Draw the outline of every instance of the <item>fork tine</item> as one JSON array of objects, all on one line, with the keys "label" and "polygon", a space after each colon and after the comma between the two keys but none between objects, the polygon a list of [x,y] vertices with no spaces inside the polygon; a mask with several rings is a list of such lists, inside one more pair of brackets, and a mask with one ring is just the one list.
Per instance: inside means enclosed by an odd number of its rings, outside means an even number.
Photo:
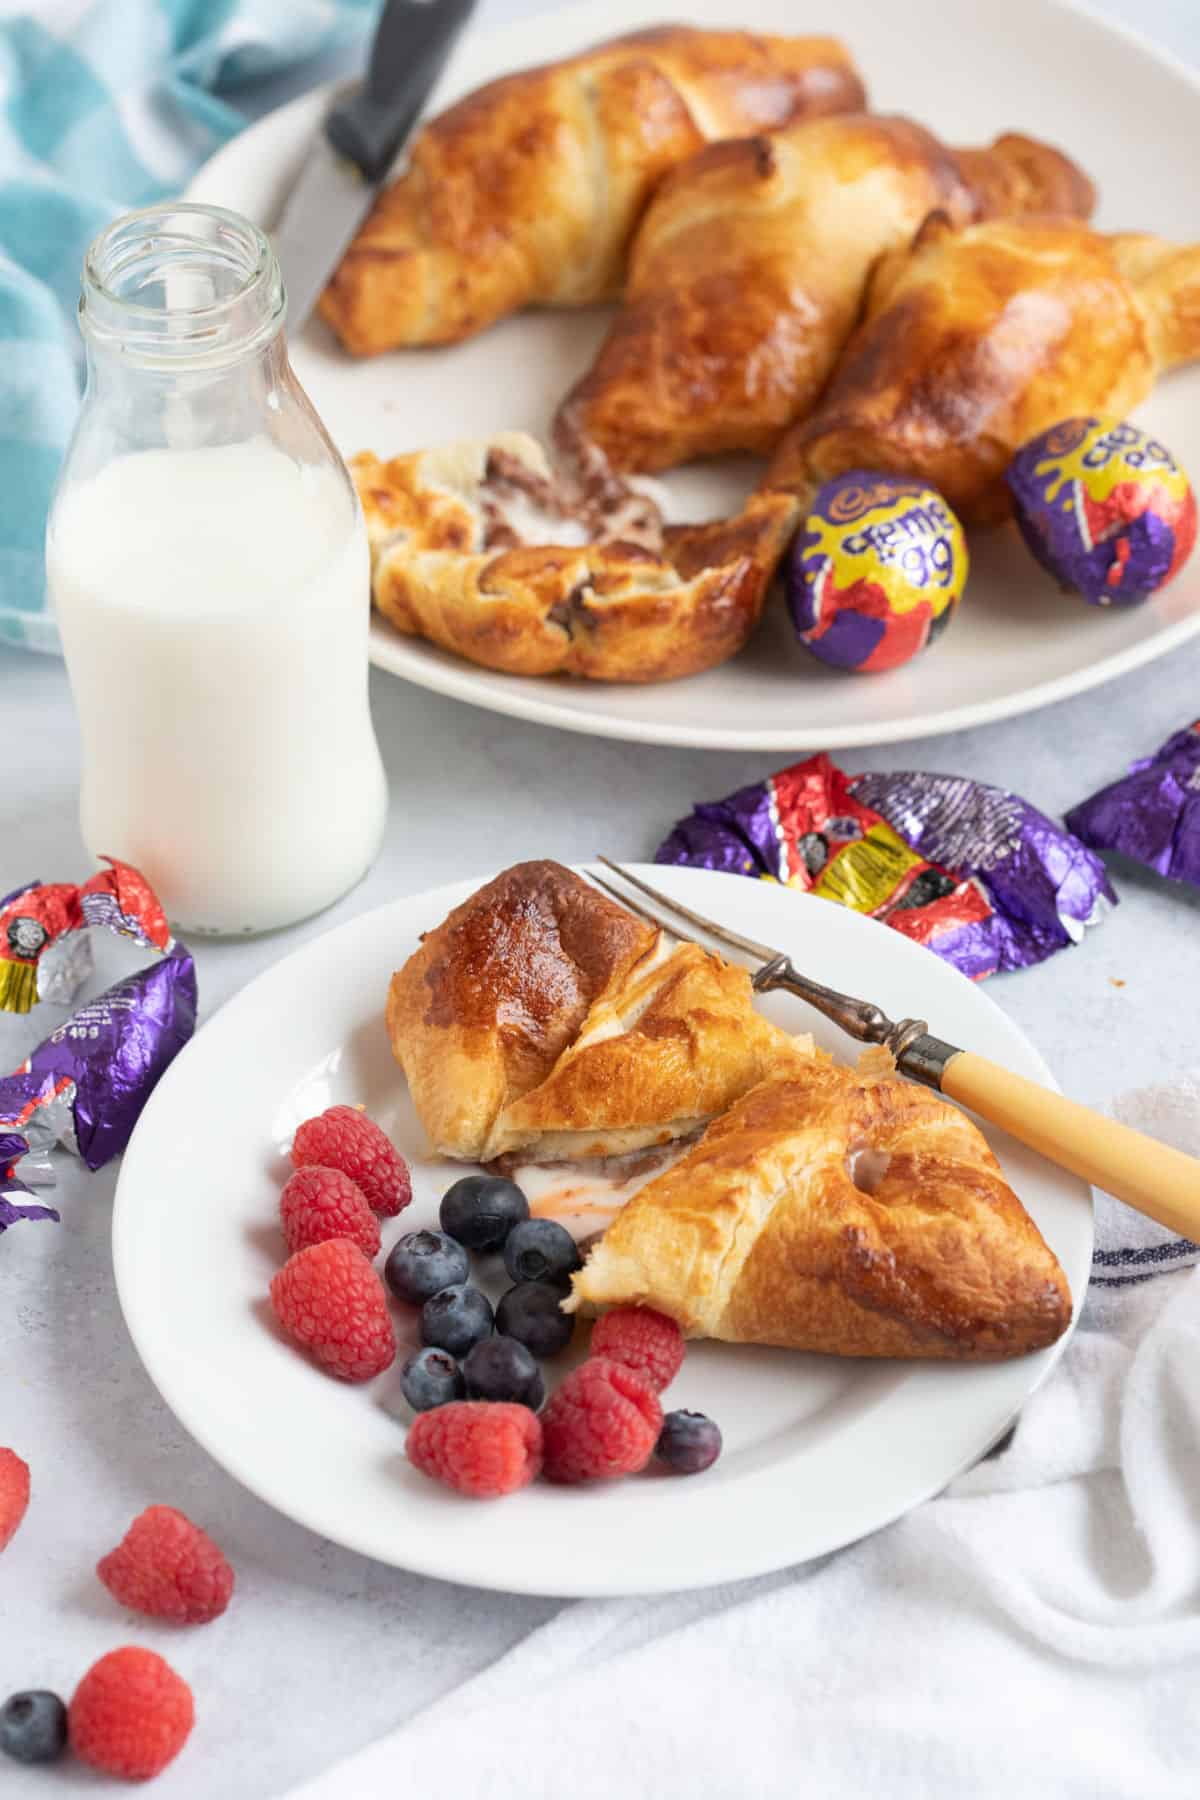
[{"label": "fork tine", "polygon": [[[782,953],[768,945],[745,937],[684,906],[653,887],[604,855],[598,855],[597,860],[670,913],[685,920],[692,926],[711,937],[736,949],[764,964],[780,959]],[[611,894],[616,891],[599,877],[595,877]],[[623,894],[617,894],[624,904],[632,905]],[[648,916],[644,910],[636,907],[632,909]]]},{"label": "fork tine", "polygon": [[590,870],[586,870],[586,876],[589,881],[603,890],[626,909],[658,928],[674,931],[674,927],[665,920],[621,891],[612,883]]}]

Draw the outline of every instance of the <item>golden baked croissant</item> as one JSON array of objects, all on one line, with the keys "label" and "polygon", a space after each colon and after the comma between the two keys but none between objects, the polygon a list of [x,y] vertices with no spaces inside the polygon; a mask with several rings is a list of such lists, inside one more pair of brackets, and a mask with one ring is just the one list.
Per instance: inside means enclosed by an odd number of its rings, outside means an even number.
[{"label": "golden baked croissant", "polygon": [[1041,219],[984,222],[958,231],[936,214],[924,224],[910,252],[884,257],[872,278],[866,311],[817,410],[787,433],[771,465],[766,485],[794,493],[802,511],[820,482],[854,469],[897,471],[928,481],[967,522],[999,523],[1010,511],[1003,475],[1011,456],[1028,439],[1067,417],[1095,414],[1123,417],[1145,399],[1159,373],[1200,356],[1200,247],[1184,248],[1141,234],[1101,235],[1076,222]]},{"label": "golden baked croissant", "polygon": [[1007,134],[985,149],[956,151],[907,118],[852,114],[802,122],[776,134],[714,144],[672,171],[657,190],[633,242],[623,305],[592,367],[563,405],[574,426],[603,450],[616,469],[656,470],[722,451],[770,451],[789,424],[812,408],[857,320],[869,271],[880,254],[907,244],[927,214],[941,208],[958,225],[983,217],[1034,212],[1090,215],[1095,193],[1083,173],[1061,153],[1035,140]]},{"label": "golden baked croissant", "polygon": [[710,140],[782,126],[796,118],[862,107],[865,90],[844,48],[829,37],[784,38],[667,25],[618,38],[558,63],[517,73],[470,94],[426,126],[413,144],[408,168],[379,197],[322,297],[320,311],[350,351],[370,355],[396,346],[457,342],[526,304],[581,305],[619,293],[628,241],[653,186],[669,169]]},{"label": "golden baked croissant", "polygon": [[372,550],[372,592],[376,609],[403,633],[420,636],[486,667],[524,676],[560,672],[601,680],[641,682],[685,677],[723,662],[743,646],[759,617],[767,587],[792,528],[794,503],[787,495],[764,493],[731,523],[662,529],[655,508],[642,497],[602,478],[585,493],[558,481],[536,440],[512,432],[483,442],[454,445],[383,461],[366,452],[349,464],[365,513]]},{"label": "golden baked croissant", "polygon": [[894,1078],[874,1080],[816,1061],[799,1072],[770,1076],[709,1127],[700,1142],[629,1201],[576,1275],[566,1310],[643,1302],[672,1316],[688,1335],[854,1356],[995,1360],[1041,1349],[1059,1338],[1071,1318],[1070,1292],[1056,1259],[1003,1177],[983,1137],[963,1113],[928,1091]]},{"label": "golden baked croissant", "polygon": [[553,861],[515,865],[454,910],[392,978],[385,1019],[394,1054],[404,1070],[418,1115],[438,1152],[476,1162],[519,1151],[527,1162],[594,1158],[662,1144],[697,1130],[776,1066],[799,1066],[815,1054],[810,1038],[791,1038],[754,1011],[748,974],[691,944],[675,945]]}]

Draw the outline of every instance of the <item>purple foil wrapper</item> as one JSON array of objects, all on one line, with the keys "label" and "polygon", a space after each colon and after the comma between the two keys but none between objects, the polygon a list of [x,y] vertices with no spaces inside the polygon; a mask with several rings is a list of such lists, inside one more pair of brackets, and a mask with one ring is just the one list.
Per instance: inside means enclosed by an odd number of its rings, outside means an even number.
[{"label": "purple foil wrapper", "polygon": [[197,1002],[195,967],[190,953],[178,945],[171,953],[113,986],[79,1009],[34,1051],[12,1078],[0,1082],[0,1119],[18,1119],[34,1093],[37,1106],[21,1129],[28,1138],[49,1131],[95,1171],[124,1150],[147,1099],[165,1070],[194,1032]]},{"label": "purple foil wrapper", "polygon": [[1092,849],[1118,851],[1168,878],[1200,887],[1200,726],[1200,721],[1174,734],[1154,755],[1134,763],[1129,774],[1076,806],[1066,816],[1071,829]]},{"label": "purple foil wrapper", "polygon": [[955,777],[920,773],[869,773],[852,780],[856,797],[882,814],[905,841],[920,854],[965,876],[977,878],[995,909],[992,919],[981,929],[995,953],[997,971],[1013,970],[1039,963],[1058,950],[1076,942],[1118,902],[1100,860],[1081,841],[1017,795],[995,787]]},{"label": "purple foil wrapper", "polygon": [[[779,881],[837,899],[884,919],[974,979],[1036,964],[1082,937],[1117,901],[1099,858],[1075,837],[1013,793],[962,778],[918,772],[848,776],[819,756],[717,801],[702,803],[676,825],[656,853],[657,862],[708,868]],[[836,880],[838,852],[859,843],[870,853],[872,835],[889,829],[913,855],[913,867],[886,896],[867,878],[848,899],[854,881]],[[878,854],[886,860],[887,844],[881,841]]]}]

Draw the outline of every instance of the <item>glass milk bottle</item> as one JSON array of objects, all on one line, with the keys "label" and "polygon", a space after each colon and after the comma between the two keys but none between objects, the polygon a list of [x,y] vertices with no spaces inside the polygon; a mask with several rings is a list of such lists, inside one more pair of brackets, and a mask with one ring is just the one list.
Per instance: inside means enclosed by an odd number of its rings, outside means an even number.
[{"label": "glass milk bottle", "polygon": [[247,933],[287,925],[331,904],[362,877],[378,852],[386,809],[386,782],[368,708],[369,555],[363,520],[348,473],[290,368],[284,336],[285,299],[278,265],[266,237],[240,216],[212,207],[167,203],[124,216],[97,238],[85,260],[79,318],[87,349],[87,392],[47,524],[47,573],[82,734],[81,823],[87,849],[137,864],[157,889],[172,923],[190,932]]}]

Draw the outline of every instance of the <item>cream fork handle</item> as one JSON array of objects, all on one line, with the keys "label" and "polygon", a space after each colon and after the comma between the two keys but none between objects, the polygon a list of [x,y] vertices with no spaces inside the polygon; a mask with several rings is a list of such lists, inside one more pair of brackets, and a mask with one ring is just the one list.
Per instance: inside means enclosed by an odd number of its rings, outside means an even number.
[{"label": "cream fork handle", "polygon": [[941,1091],[1042,1154],[1182,1236],[1200,1241],[1200,1161],[1016,1074],[977,1054],[963,1051],[951,1056],[940,1079]]}]

